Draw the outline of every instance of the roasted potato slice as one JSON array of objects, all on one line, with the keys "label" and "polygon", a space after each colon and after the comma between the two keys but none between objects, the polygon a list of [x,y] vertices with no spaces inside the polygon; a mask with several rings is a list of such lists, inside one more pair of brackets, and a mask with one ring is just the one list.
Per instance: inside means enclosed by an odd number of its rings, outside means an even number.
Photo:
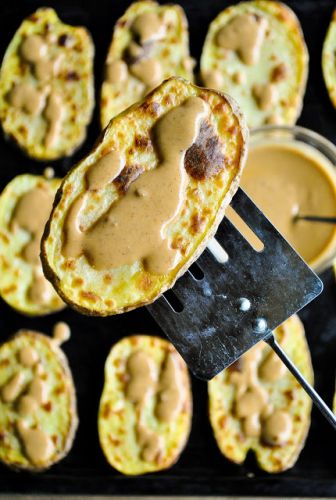
[{"label": "roasted potato slice", "polygon": [[[260,468],[270,473],[277,473],[288,469],[294,465],[304,445],[310,424],[311,400],[304,390],[294,378],[271,349],[261,341],[234,364],[218,375],[208,383],[210,420],[219,449],[227,459],[238,464],[243,463],[249,450],[253,450]],[[275,336],[289,356],[309,382],[313,382],[313,372],[310,355],[303,326],[298,316],[293,316],[275,330]]]},{"label": "roasted potato slice", "polygon": [[54,208],[42,241],[42,258],[45,275],[50,279],[63,299],[73,307],[84,313],[104,316],[123,312],[152,302],[173,284],[199,255],[215,232],[227,206],[237,188],[245,159],[247,131],[237,106],[229,97],[210,90],[202,89],[179,78],[172,78],[166,81],[143,100],[112,120],[94,150],[66,176],[57,194]]},{"label": "roasted potato slice", "polygon": [[8,184],[0,196],[0,295],[10,306],[22,313],[29,315],[44,315],[62,309],[65,305],[50,283],[44,276],[39,255],[40,251],[40,242],[45,224],[50,214],[56,191],[60,184],[60,179],[53,179],[47,180],[40,176],[25,174],[16,177]]},{"label": "roasted potato slice", "polygon": [[194,62],[189,53],[188,24],[182,6],[171,4],[161,6],[153,1],[140,1],[132,4],[121,18],[116,23],[105,66],[105,73],[101,93],[101,122],[103,129],[112,118],[144,96],[147,92],[170,76],[181,76],[193,82],[193,70]]},{"label": "roasted potato slice", "polygon": [[98,420],[99,440],[106,459],[116,469],[124,474],[133,475],[153,472],[168,468],[177,461],[187,441],[190,431],[192,412],[192,397],[187,366],[175,349],[168,341],[155,337],[143,335],[135,335],[123,339],[113,346],[105,363],[105,382],[99,408]]},{"label": "roasted potato slice", "polygon": [[75,390],[70,369],[66,358],[58,344],[67,338],[69,329],[67,325],[59,323],[55,327],[55,338],[50,338],[40,333],[28,330],[21,330],[0,347],[0,461],[12,468],[39,471],[46,469],[63,458],[70,450],[75,434],[78,420],[77,415]]},{"label": "roasted potato slice", "polygon": [[335,61],[336,39],[336,8],[332,15],[332,17],[326,36],[323,46],[322,55],[322,67],[324,79],[329,96],[332,103],[335,108],[336,106],[336,74]]},{"label": "roasted potato slice", "polygon": [[207,86],[228,93],[235,98],[245,114],[249,127],[255,127],[265,124],[294,124],[301,112],[307,77],[309,56],[299,21],[293,11],[282,3],[269,0],[253,0],[228,7],[220,13],[210,25],[203,49],[200,64],[202,82]]},{"label": "roasted potato slice", "polygon": [[41,8],[24,20],[7,48],[2,64],[0,75],[0,117],[4,133],[16,142],[30,157],[40,160],[52,160],[69,155],[82,143],[86,135],[86,128],[91,118],[94,103],[93,70],[94,47],[89,34],[85,28],[67,25],[61,22],[52,8]]}]

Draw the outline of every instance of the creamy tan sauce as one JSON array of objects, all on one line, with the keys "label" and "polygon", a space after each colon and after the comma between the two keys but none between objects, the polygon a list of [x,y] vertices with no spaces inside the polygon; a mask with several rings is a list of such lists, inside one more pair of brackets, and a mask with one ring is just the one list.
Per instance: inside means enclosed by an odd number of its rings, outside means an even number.
[{"label": "creamy tan sauce", "polygon": [[128,46],[127,49],[127,54],[132,58],[136,59],[143,55],[144,52],[144,48],[133,40],[132,40]]},{"label": "creamy tan sauce", "polygon": [[173,353],[169,353],[166,358],[160,375],[158,390],[158,398],[156,408],[156,415],[158,419],[164,422],[171,422],[180,411],[183,400],[183,392],[184,390],[183,381],[181,381],[181,371],[179,368],[177,356]]},{"label": "creamy tan sauce", "polygon": [[211,70],[206,73],[203,78],[206,87],[211,88],[216,90],[220,90],[222,88],[223,82],[223,77],[222,73],[218,70]]},{"label": "creamy tan sauce", "polygon": [[106,71],[106,80],[108,83],[115,84],[119,84],[123,83],[127,80],[128,74],[128,68],[126,63],[122,60],[117,60],[110,62],[107,64]]},{"label": "creamy tan sauce", "polygon": [[8,403],[14,401],[18,396],[23,389],[24,381],[24,376],[22,372],[18,372],[10,378],[10,379],[1,389],[1,394],[2,400],[6,403]]},{"label": "creamy tan sauce", "polygon": [[26,393],[30,396],[35,399],[39,406],[40,405],[44,404],[47,402],[48,398],[48,387],[46,381],[37,376],[35,376],[31,382],[29,386],[28,393]]},{"label": "creamy tan sauce", "polygon": [[42,113],[47,122],[47,128],[44,140],[47,148],[55,147],[60,133],[62,119],[65,111],[63,106],[62,97],[51,88],[50,82],[56,76],[62,58],[62,54],[52,59],[48,53],[48,40],[38,35],[30,35],[23,40],[20,49],[20,54],[23,59],[32,65],[32,71],[38,82],[38,87],[26,82],[14,86],[9,95],[9,101],[13,106],[26,112],[34,116],[40,115]]},{"label": "creamy tan sauce", "polygon": [[147,355],[144,351],[139,350],[130,355],[127,361],[126,371],[129,377],[126,389],[126,396],[133,404],[142,404],[153,391],[156,383],[155,372],[155,365],[151,357]]},{"label": "creamy tan sauce", "polygon": [[182,62],[183,68],[187,70],[188,71],[192,71],[196,65],[196,61],[194,58],[190,57],[186,57]]},{"label": "creamy tan sauce", "polygon": [[44,175],[45,179],[51,179],[55,177],[55,172],[53,168],[51,167],[46,167],[43,172],[43,177]]},{"label": "creamy tan sauce", "polygon": [[70,339],[71,332],[70,328],[68,324],[64,322],[60,322],[56,323],[53,329],[53,338],[57,344],[61,344],[65,342]]},{"label": "creamy tan sauce", "polygon": [[29,395],[24,395],[20,397],[18,404],[18,412],[21,418],[22,417],[27,417],[35,414],[38,409],[39,405],[35,398]]},{"label": "creamy tan sauce", "polygon": [[26,346],[20,349],[18,359],[20,363],[24,366],[29,367],[34,366],[39,360],[39,356],[37,352],[33,347],[29,346]]},{"label": "creamy tan sauce", "polygon": [[281,125],[283,122],[283,120],[281,116],[273,113],[268,117],[265,119],[265,123],[271,125]]},{"label": "creamy tan sauce", "polygon": [[40,248],[40,242],[45,225],[49,217],[54,199],[54,194],[49,188],[47,184],[35,187],[26,193],[19,199],[12,216],[11,222],[11,226],[14,231],[18,227],[25,230],[31,234],[31,240],[23,249],[22,255],[25,260],[32,264],[36,264],[40,262],[39,258]]},{"label": "creamy tan sauce", "polygon": [[86,174],[86,178],[87,186],[89,190],[96,190],[100,189],[104,187],[113,181],[120,173],[124,166],[124,162],[122,157],[119,152],[115,151],[111,151],[104,156],[91,166],[88,170]]},{"label": "creamy tan sauce", "polygon": [[239,85],[242,85],[246,83],[247,79],[246,74],[242,71],[236,71],[232,76],[232,78],[233,82]]},{"label": "creamy tan sauce", "polygon": [[47,59],[41,60],[35,63],[34,70],[35,75],[38,80],[44,83],[52,79],[56,74],[59,66],[60,61],[60,57],[56,59]]},{"label": "creamy tan sauce", "polygon": [[37,465],[41,463],[48,461],[54,452],[55,448],[54,444],[50,436],[40,429],[38,428],[33,429],[28,427],[26,423],[22,420],[19,420],[17,424],[17,429],[20,437],[23,443],[25,451],[27,456],[31,462]]},{"label": "creamy tan sauce", "polygon": [[45,98],[45,93],[37,89],[36,87],[29,83],[18,83],[20,84],[15,84],[9,95],[9,101],[11,105],[15,108],[21,109],[27,113],[35,116],[40,114],[45,104],[46,96]]},{"label": "creamy tan sauce", "polygon": [[195,140],[199,132],[201,119],[206,115],[208,108],[206,103],[198,97],[191,97],[181,105],[166,113],[154,126],[153,133],[160,162],[156,168],[146,172],[133,182],[125,195],[117,200],[86,232],[81,232],[79,218],[85,197],[81,195],[73,204],[64,225],[64,242],[62,251],[65,256],[75,258],[84,254],[92,266],[99,270],[118,267],[140,261],[147,271],[157,274],[166,274],[175,266],[179,257],[178,251],[170,247],[165,228],[178,216],[184,200],[187,177],[184,167],[184,155]]},{"label": "creamy tan sauce", "polygon": [[29,461],[36,465],[47,462],[54,452],[55,446],[50,436],[39,427],[38,422],[34,421],[34,428],[30,427],[26,421],[27,417],[34,416],[42,405],[48,402],[48,385],[46,380],[41,377],[44,371],[38,352],[31,345],[26,345],[19,350],[17,355],[19,364],[23,367],[32,369],[33,377],[29,382],[25,377],[24,373],[20,371],[11,378],[1,389],[1,394],[2,400],[6,403],[14,403],[18,416],[16,423],[16,429],[22,443],[24,452]]},{"label": "creamy tan sauce", "polygon": [[259,367],[259,377],[267,381],[272,382],[276,381],[284,376],[286,372],[286,367],[277,355],[273,352],[271,352]]},{"label": "creamy tan sauce", "polygon": [[148,87],[153,87],[157,85],[161,82],[162,78],[162,68],[161,64],[159,60],[154,58],[145,58],[131,65],[130,68],[131,73]]},{"label": "creamy tan sauce", "polygon": [[165,25],[156,12],[149,11],[141,14],[136,17],[131,27],[132,31],[139,40],[141,44],[143,44],[152,40],[160,37],[164,34],[165,30]]},{"label": "creamy tan sauce", "polygon": [[217,32],[216,41],[218,46],[228,50],[236,51],[242,62],[248,65],[253,65],[258,62],[260,55],[260,51],[265,35],[268,24],[267,20],[265,18],[249,13],[235,16],[224,26]]},{"label": "creamy tan sauce", "polygon": [[279,410],[277,410],[265,420],[263,427],[263,439],[268,443],[272,445],[280,445],[287,442],[291,436],[292,430],[293,425],[291,416],[286,412]]},{"label": "creamy tan sauce", "polygon": [[159,462],[161,453],[163,452],[163,441],[162,437],[153,431],[147,428],[143,425],[139,424],[137,427],[137,440],[139,445],[141,449],[140,455],[143,460],[147,462],[152,462],[156,461]]},{"label": "creamy tan sauce", "polygon": [[20,50],[22,56],[26,61],[31,63],[35,63],[42,59],[46,56],[47,52],[47,45],[42,37],[38,35],[30,35],[24,39],[21,45]]},{"label": "creamy tan sauce", "polygon": [[292,427],[292,418],[286,411],[274,410],[273,406],[270,402],[269,394],[265,387],[261,386],[260,377],[265,382],[271,383],[283,377],[287,371],[284,365],[280,366],[281,360],[276,361],[274,353],[270,353],[262,362],[262,356],[264,347],[262,344],[258,344],[240,358],[239,371],[235,371],[230,374],[230,382],[235,385],[234,406],[235,414],[241,421],[242,430],[245,436],[250,437],[258,438],[262,437],[267,443],[279,445],[286,443],[291,435]]},{"label": "creamy tan sauce", "polygon": [[37,79],[38,80],[44,83],[51,79],[56,73],[60,62],[61,56],[51,59],[47,52],[48,48],[47,40],[38,35],[30,35],[23,40],[20,48],[20,52],[23,59],[32,64],[34,73]]},{"label": "creamy tan sauce", "polygon": [[45,137],[45,141],[46,147],[53,147],[57,141],[61,129],[62,119],[64,114],[64,110],[61,96],[53,91],[48,97],[47,103],[46,107],[44,111],[44,115],[49,124],[49,128]]},{"label": "creamy tan sauce", "polygon": [[33,275],[33,280],[27,292],[27,296],[30,301],[35,304],[43,305],[48,303],[51,299],[53,295],[54,290],[51,284],[43,275],[36,271]]},{"label": "creamy tan sauce", "polygon": [[297,213],[305,215],[336,216],[336,177],[330,165],[318,157],[314,156],[309,149],[294,145],[273,143],[256,145],[251,148],[243,175],[241,185],[289,242],[310,265],[317,265],[323,261],[331,250],[336,248],[336,229],[334,225],[304,221],[296,221],[294,217]]},{"label": "creamy tan sauce", "polygon": [[258,85],[254,85],[253,90],[252,88],[254,98],[255,98],[259,108],[264,111],[268,110],[272,108],[276,102],[278,97],[278,91],[274,84],[267,83],[267,84]]},{"label": "creamy tan sauce", "polygon": [[[168,423],[173,421],[176,416],[181,410],[183,402],[183,396],[185,388],[181,376],[181,372],[176,354],[172,353],[168,353],[162,365],[159,380],[155,371],[155,364],[150,355],[141,350],[139,350],[130,355],[127,361],[126,368],[126,373],[129,379],[125,391],[126,398],[134,404],[139,405],[144,404],[148,396],[155,393],[157,394],[157,399],[155,409],[155,415],[160,421]],[[159,461],[163,450],[163,440],[160,435],[139,422],[136,426],[136,434],[137,442],[140,448],[140,455],[143,460],[148,462]],[[141,420],[141,413],[139,417]]]}]

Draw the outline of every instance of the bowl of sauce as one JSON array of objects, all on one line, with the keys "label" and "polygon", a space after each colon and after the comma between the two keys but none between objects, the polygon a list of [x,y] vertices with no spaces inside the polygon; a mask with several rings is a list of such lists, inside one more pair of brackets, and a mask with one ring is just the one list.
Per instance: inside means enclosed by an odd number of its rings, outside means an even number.
[{"label": "bowl of sauce", "polygon": [[331,265],[336,256],[336,224],[298,220],[297,215],[308,215],[336,217],[336,147],[322,136],[310,130],[301,127],[265,126],[251,131],[248,159],[242,177],[241,186],[307,263],[316,271],[320,273]]}]

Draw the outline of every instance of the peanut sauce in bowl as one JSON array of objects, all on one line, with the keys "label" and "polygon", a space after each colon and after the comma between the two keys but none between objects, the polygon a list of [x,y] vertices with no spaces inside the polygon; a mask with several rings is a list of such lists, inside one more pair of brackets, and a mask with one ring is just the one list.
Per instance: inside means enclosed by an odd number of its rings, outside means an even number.
[{"label": "peanut sauce in bowl", "polygon": [[[325,270],[332,262],[336,256],[336,225],[296,219],[297,215],[308,215],[336,217],[336,149],[334,145],[315,132],[299,127],[268,126],[255,129],[251,132],[249,154],[242,178],[241,186],[307,263],[318,272]],[[244,227],[240,227],[239,220],[231,220],[244,235]],[[229,211],[228,215],[230,219],[236,216]]]}]

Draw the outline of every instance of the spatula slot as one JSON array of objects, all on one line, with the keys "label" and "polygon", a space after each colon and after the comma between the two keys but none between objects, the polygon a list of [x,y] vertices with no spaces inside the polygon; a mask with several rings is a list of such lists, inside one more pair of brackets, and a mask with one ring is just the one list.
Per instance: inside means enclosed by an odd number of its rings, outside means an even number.
[{"label": "spatula slot", "polygon": [[229,206],[226,211],[225,215],[246,240],[252,247],[256,251],[261,253],[264,249],[264,244],[261,240],[243,219],[233,208]]},{"label": "spatula slot", "polygon": [[190,266],[189,271],[193,278],[198,281],[202,281],[204,278],[204,273],[200,266],[195,262]]},{"label": "spatula slot", "polygon": [[183,311],[184,307],[182,303],[172,290],[167,290],[163,295],[163,296],[165,300],[173,311],[176,313],[180,313]]}]

